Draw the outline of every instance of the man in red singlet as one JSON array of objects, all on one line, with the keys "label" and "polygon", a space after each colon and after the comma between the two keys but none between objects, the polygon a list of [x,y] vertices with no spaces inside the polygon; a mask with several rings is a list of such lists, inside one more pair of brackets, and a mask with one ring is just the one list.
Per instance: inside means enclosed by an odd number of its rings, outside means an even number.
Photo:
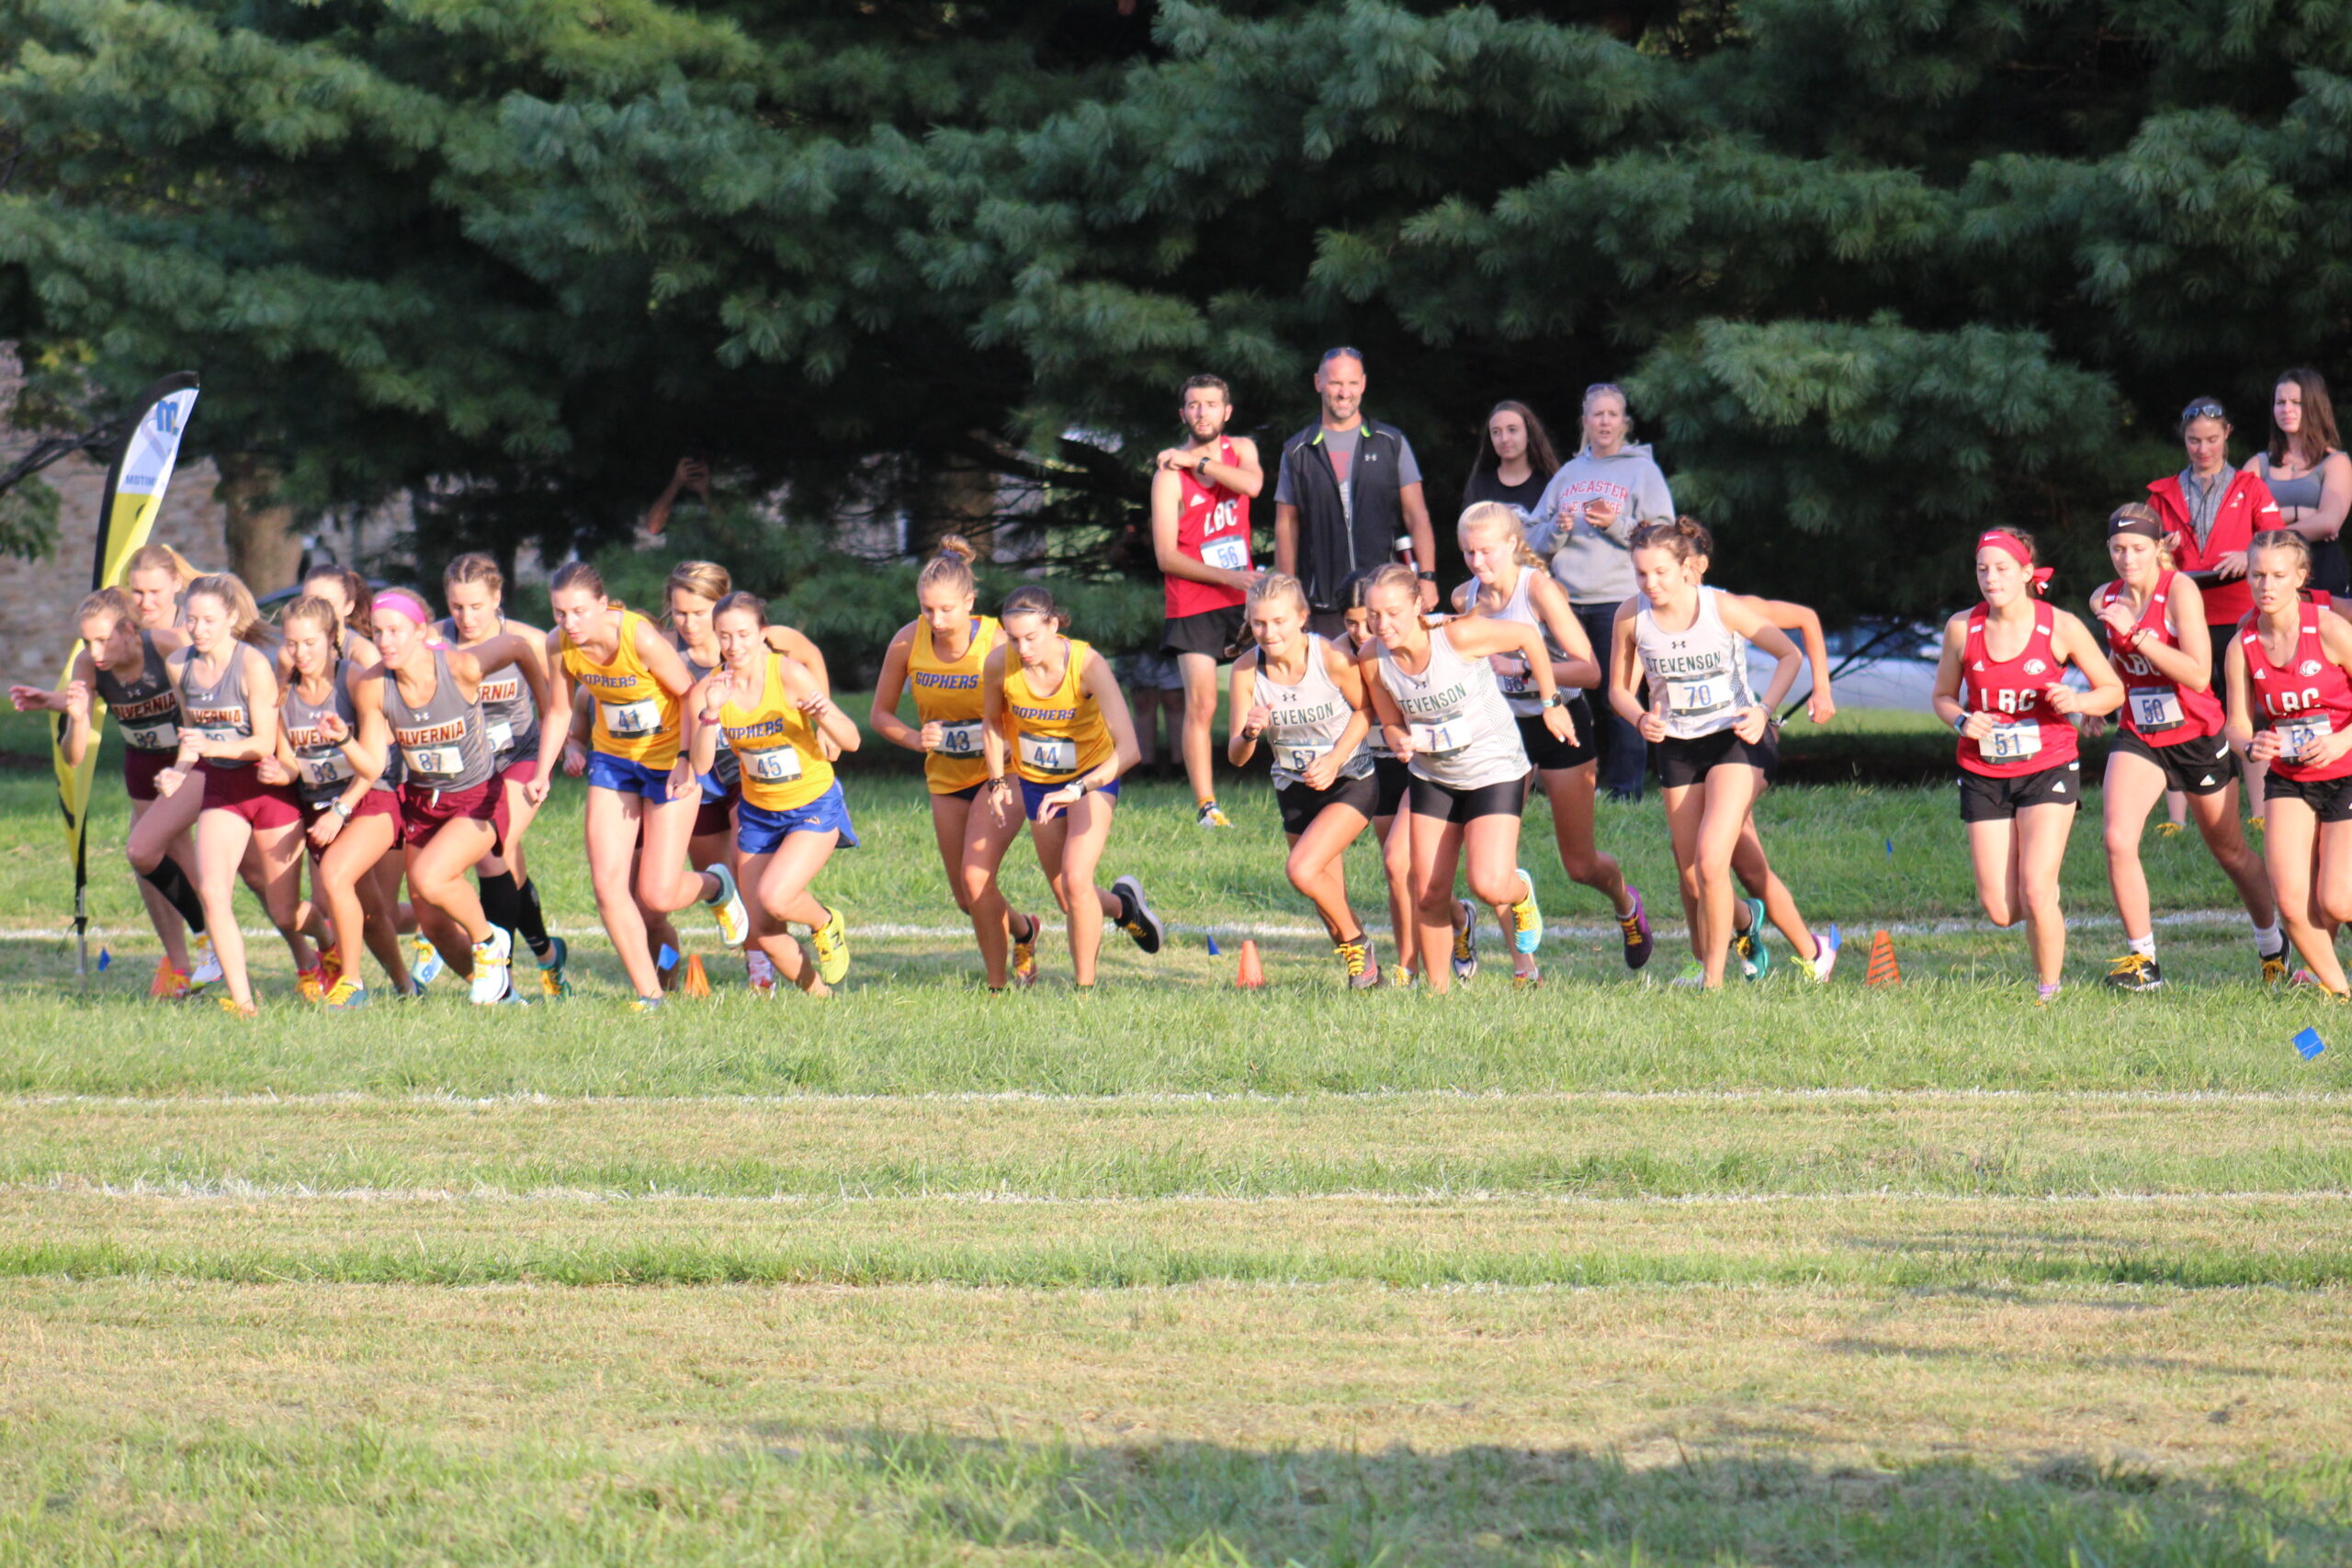
[{"label": "man in red singlet", "polygon": [[1154,552],[1164,579],[1166,606],[1161,651],[1178,660],[1185,695],[1182,747],[1185,768],[1196,796],[1197,824],[1205,828],[1229,825],[1214,799],[1212,725],[1218,704],[1217,666],[1232,655],[1244,629],[1244,605],[1250,585],[1260,573],[1253,566],[1249,503],[1262,490],[1263,477],[1254,442],[1224,434],[1232,412],[1227,384],[1213,375],[1196,375],[1184,382],[1180,414],[1190,439],[1185,446],[1163,450],[1155,457],[1151,496]]}]

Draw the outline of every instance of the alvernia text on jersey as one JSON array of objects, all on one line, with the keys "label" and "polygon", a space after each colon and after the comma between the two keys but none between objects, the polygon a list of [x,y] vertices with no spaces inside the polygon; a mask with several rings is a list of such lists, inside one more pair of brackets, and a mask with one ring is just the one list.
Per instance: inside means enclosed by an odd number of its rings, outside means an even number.
[{"label": "alvernia text on jersey", "polygon": [[462,716],[454,720],[413,728],[395,727],[394,733],[397,743],[403,748],[426,748],[462,740],[466,731],[466,718]]}]

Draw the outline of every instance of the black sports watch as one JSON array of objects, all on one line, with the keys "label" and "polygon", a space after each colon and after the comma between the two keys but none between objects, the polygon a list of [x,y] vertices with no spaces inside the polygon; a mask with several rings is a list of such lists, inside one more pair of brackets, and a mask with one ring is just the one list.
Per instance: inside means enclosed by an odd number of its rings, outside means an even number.
[{"label": "black sports watch", "polygon": [[1434,582],[1438,580],[1436,572],[1427,570],[1421,570],[1417,573],[1418,578],[1422,581]]}]

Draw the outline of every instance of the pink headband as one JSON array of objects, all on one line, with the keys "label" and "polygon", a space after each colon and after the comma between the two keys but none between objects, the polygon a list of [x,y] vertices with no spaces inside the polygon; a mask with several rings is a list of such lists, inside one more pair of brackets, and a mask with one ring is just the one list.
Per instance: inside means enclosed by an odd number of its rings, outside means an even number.
[{"label": "pink headband", "polygon": [[2034,566],[2031,553],[2022,541],[2007,532],[1996,529],[1980,535],[1977,548],[1995,547],[2008,555],[2030,572],[2030,591],[2036,595],[2046,594],[2049,584],[2054,574],[2052,568]]},{"label": "pink headband", "polygon": [[431,624],[432,616],[421,599],[414,593],[405,589],[392,588],[377,592],[373,601],[373,611],[379,615],[390,609],[410,618],[422,627]]}]

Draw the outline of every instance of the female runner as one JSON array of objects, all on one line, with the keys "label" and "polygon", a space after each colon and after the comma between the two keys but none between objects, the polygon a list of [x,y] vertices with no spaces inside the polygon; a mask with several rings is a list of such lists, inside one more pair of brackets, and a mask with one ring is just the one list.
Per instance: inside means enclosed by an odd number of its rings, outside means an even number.
[{"label": "female runner", "polygon": [[[18,711],[48,711],[66,716],[62,747],[67,764],[78,769],[94,740],[92,698],[103,702],[122,730],[124,783],[130,800],[130,835],[139,840],[141,821],[157,805],[155,780],[178,749],[178,703],[166,669],[166,660],[186,639],[173,629],[143,629],[126,591],[107,588],[86,597],[75,613],[84,647],[57,693],[22,685],[10,687],[11,705]],[[186,832],[201,803],[200,793],[191,787],[164,811],[186,819],[160,848],[153,868],[139,873],[136,884],[164,950],[150,995],[180,1000],[220,975],[204,931],[202,907],[187,872],[195,853]],[[169,602],[176,615],[176,590]]]},{"label": "female runner", "polygon": [[1248,592],[1247,615],[1256,646],[1237,661],[1231,676],[1228,760],[1245,767],[1264,737],[1272,751],[1272,771],[1285,834],[1292,849],[1284,868],[1291,884],[1313,903],[1340,958],[1350,988],[1372,988],[1383,983],[1369,938],[1347,903],[1342,857],[1368,825],[1379,795],[1371,756],[1361,745],[1371,728],[1362,672],[1352,655],[1306,630],[1312,612],[1299,581],[1285,573],[1261,576]]},{"label": "female runner", "polygon": [[1596,849],[1594,814],[1598,731],[1583,689],[1600,683],[1600,667],[1566,592],[1525,541],[1520,513],[1506,503],[1486,501],[1464,510],[1456,529],[1465,562],[1476,578],[1476,613],[1536,627],[1543,637],[1576,739],[1561,741],[1546,727],[1530,668],[1515,653],[1496,656],[1498,685],[1518,725],[1521,741],[1548,800],[1561,862],[1571,879],[1606,896],[1621,930],[1625,964],[1638,972],[1653,954],[1654,942],[1639,892],[1623,877],[1617,859]]},{"label": "female runner", "polygon": [[[1744,978],[1763,979],[1770,972],[1771,958],[1764,939],[1767,922],[1780,931],[1797,954],[1800,969],[1817,983],[1829,980],[1842,946],[1839,927],[1834,921],[1823,928],[1809,928],[1792,895],[1769,863],[1750,812],[1735,848],[1731,866],[1745,896],[1736,907],[1732,953],[1740,959]],[[1817,612],[1803,604],[1747,595],[1735,595],[1766,621],[1798,638],[1812,681],[1806,705],[1808,720],[1819,726],[1831,722],[1836,713],[1825,635]],[[1766,770],[1762,783],[1768,789],[1777,779],[1779,728],[1776,719],[1770,732],[1772,766]],[[1703,970],[1694,957],[1687,980],[1697,985]]]},{"label": "female runner", "polygon": [[[1390,750],[1375,715],[1363,747],[1372,755],[1375,794],[1371,827],[1382,852],[1393,938],[1398,959],[1390,981],[1407,988],[1420,984],[1422,970],[1412,893],[1411,814],[1403,808],[1409,791],[1410,771]],[[1369,569],[1350,575],[1340,590],[1350,651],[1360,664],[1370,656],[1374,642],[1366,597],[1373,571]],[[1476,973],[1475,937],[1457,931],[1455,975],[1464,979]],[[1466,974],[1459,963],[1465,947],[1470,966]]]},{"label": "female runner", "polygon": [[[376,597],[378,679],[358,681],[352,693],[363,739],[383,724],[401,754],[402,772],[398,798],[411,897],[458,926],[469,948],[470,999],[483,1005],[523,1000],[511,984],[512,933],[494,924],[465,874],[485,856],[497,851],[508,829],[504,795],[495,778],[495,754],[478,694],[485,675],[514,668],[543,708],[547,685],[525,637],[509,632],[468,649],[457,650],[432,639],[430,613],[419,596],[396,588]],[[545,768],[524,787],[544,801],[548,779]],[[542,734],[543,753],[560,745],[560,738]]]},{"label": "female runner", "polygon": [[1413,890],[1426,983],[1434,993],[1449,989],[1450,978],[1427,959],[1454,935],[1456,874],[1464,863],[1473,897],[1512,911],[1515,948],[1531,964],[1515,975],[1517,984],[1541,983],[1532,962],[1543,933],[1533,879],[1515,863],[1529,766],[1515,721],[1497,684],[1491,657],[1507,653],[1525,658],[1537,688],[1546,733],[1566,741],[1576,734],[1540,633],[1530,624],[1481,616],[1431,627],[1419,614],[1417,580],[1411,569],[1392,562],[1374,570],[1366,592],[1374,639],[1369,660],[1379,678],[1368,692],[1392,752],[1409,768]]},{"label": "female runner", "polygon": [[287,787],[265,781],[260,765],[266,758],[276,769],[279,696],[273,659],[257,646],[268,640],[249,591],[234,575],[198,576],[184,591],[182,611],[190,642],[165,661],[180,703],[180,726],[174,764],[156,776],[157,794],[167,800],[185,789],[201,789],[195,824],[198,892],[226,984],[223,1008],[243,1018],[255,1015],[243,942],[234,917],[233,894],[249,849],[253,852],[265,908],[295,959],[299,988],[308,1000],[322,999],[324,989],[315,953],[298,929],[300,810]]},{"label": "female runner", "polygon": [[[977,583],[970,566],[978,552],[961,536],[947,536],[917,577],[919,617],[896,633],[886,653],[869,716],[870,726],[884,739],[923,755],[934,836],[958,909],[969,916],[973,900],[963,873],[968,839],[986,826],[1008,837],[1016,825],[1004,800],[979,801],[989,774],[981,736],[986,706],[982,666],[1003,635],[996,618],[976,615]],[[1011,980],[1025,987],[1036,978],[1035,943],[1043,927],[1035,916],[1007,909]],[[1004,942],[982,945],[984,964],[992,950],[998,964],[987,976],[992,991],[1005,985]],[[903,722],[897,713],[901,693],[911,683],[919,728]]]},{"label": "female runner", "polygon": [[493,754],[493,770],[507,812],[507,827],[499,850],[484,857],[474,868],[485,914],[493,926],[520,932],[537,963],[539,995],[554,999],[571,995],[567,943],[547,932],[538,889],[528,873],[523,843],[546,792],[536,797],[526,786],[539,775],[542,716],[523,670],[527,666],[538,672],[542,696],[547,683],[546,632],[503,615],[503,573],[492,557],[477,552],[458,556],[444,570],[444,600],[449,613],[435,627],[438,637],[459,651],[473,651],[500,635],[515,635],[533,645],[526,658],[482,678],[477,690]]},{"label": "female runner", "polygon": [[369,998],[360,976],[355,935],[363,938],[401,996],[413,991],[396,923],[397,875],[389,892],[376,873],[399,840],[400,813],[387,773],[388,739],[379,708],[364,733],[350,686],[362,669],[372,675],[374,660],[362,666],[342,645],[342,618],[327,598],[306,594],[290,603],[281,619],[290,675],[282,698],[281,753],[307,817],[315,903],[325,916],[334,946],[324,950],[325,1005],[341,1010],[366,1006]]},{"label": "female runner", "polygon": [[2127,693],[2103,781],[2104,839],[2111,889],[2127,940],[2127,952],[2109,964],[2106,984],[2121,990],[2150,991],[2163,984],[2140,845],[2146,817],[2168,790],[2183,794],[2209,851],[2234,886],[2253,923],[2265,981],[2286,978],[2286,950],[2267,873],[2244,839],[2237,814],[2237,761],[2224,735],[2224,699],[2213,691],[2209,674],[2215,667],[2200,590],[2165,559],[2165,527],[2152,507],[2132,502],[2117,509],[2108,522],[2108,549],[2118,576],[2092,593],[2089,603]]},{"label": "female runner", "polygon": [[710,614],[722,662],[697,681],[685,705],[695,718],[689,747],[697,775],[713,773],[720,738],[740,761],[740,800],[735,811],[735,848],[744,886],[749,886],[752,934],[777,973],[812,996],[826,997],[842,975],[826,976],[804,957],[786,931],[787,920],[820,927],[834,918],[808,890],[838,844],[856,848],[857,840],[820,731],[841,750],[855,750],[861,741],[856,726],[830,699],[808,668],[769,647],[763,601],[747,592],[728,592]]},{"label": "female runner", "polygon": [[2347,998],[2346,976],[2334,949],[2334,930],[2352,917],[2352,623],[2302,597],[2311,569],[2309,542],[2288,529],[2257,534],[2249,547],[2247,580],[2253,610],[2227,649],[2228,738],[2252,761],[2268,763],[2264,859],[2285,931],[2313,977],[2338,1001]]},{"label": "female runner", "polygon": [[[640,1011],[663,1005],[661,976],[648,941],[645,908],[666,914],[699,900],[713,908],[724,944],[740,949],[750,935],[745,908],[724,861],[699,874],[684,864],[701,794],[684,755],[680,699],[694,683],[680,656],[644,616],[607,599],[601,576],[590,563],[573,560],[554,573],[550,595],[558,627],[548,635],[550,661],[559,671],[551,712],[570,713],[574,684],[587,688],[595,703],[584,828],[590,870],[601,918],[628,974]],[[560,751],[563,738],[549,726],[542,752]],[[542,781],[554,758],[542,754]]]},{"label": "female runner", "polygon": [[[1128,709],[1108,661],[1084,642],[1062,635],[1067,623],[1046,587],[1031,585],[1016,589],[1006,600],[1000,617],[1003,639],[983,660],[984,721],[982,739],[988,778],[981,799],[994,808],[969,840],[963,871],[975,929],[992,985],[1003,975],[1007,910],[996,880],[998,869],[1019,824],[1008,810],[1016,781],[1040,863],[1066,916],[1075,985],[1083,989],[1095,985],[1103,917],[1109,915],[1146,954],[1160,951],[1165,930],[1134,875],[1122,875],[1106,894],[1093,881],[1111,828],[1120,776],[1139,756]],[[1013,748],[1013,772],[1007,772],[1007,742]]]},{"label": "female runner", "polygon": [[[2060,871],[2081,787],[2076,731],[2067,716],[2110,713],[2124,701],[2124,687],[2080,620],[2039,600],[2052,574],[2036,567],[2033,540],[2018,530],[1989,530],[1979,537],[1974,569],[1983,603],[1948,621],[1933,696],[1936,712],[1959,733],[1961,808],[1981,903],[1996,927],[2025,921],[2038,977],[2038,999],[2046,1003],[2062,986],[2065,932],[2059,894]],[[2090,691],[2079,694],[2062,682],[2067,664],[2076,665],[2090,681]]]},{"label": "female runner", "polygon": [[179,625],[181,600],[187,587],[202,574],[169,544],[151,543],[132,552],[124,564],[124,587],[141,629],[155,631],[175,630]]},{"label": "female runner", "polygon": [[[1620,607],[1613,625],[1611,705],[1653,745],[1702,986],[1715,990],[1723,982],[1736,923],[1734,857],[1755,800],[1777,764],[1771,712],[1793,683],[1801,662],[1795,645],[1751,604],[1702,581],[1713,542],[1703,525],[1683,516],[1671,523],[1645,525],[1634,536],[1631,558],[1640,594]],[[1760,701],[1750,688],[1746,640],[1777,659],[1774,675]],[[1653,705],[1644,709],[1635,687],[1646,678]]]}]

